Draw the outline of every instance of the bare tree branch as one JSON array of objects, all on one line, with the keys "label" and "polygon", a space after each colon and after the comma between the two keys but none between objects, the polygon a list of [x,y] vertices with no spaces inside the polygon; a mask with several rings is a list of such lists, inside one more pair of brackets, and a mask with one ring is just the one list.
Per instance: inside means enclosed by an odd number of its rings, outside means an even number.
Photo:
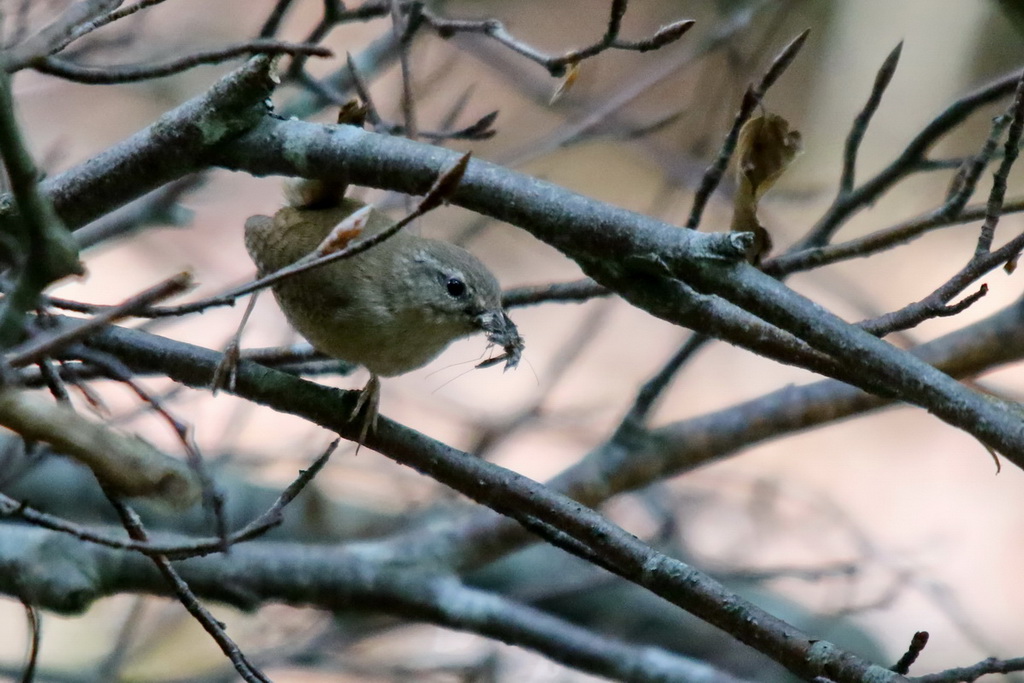
[{"label": "bare tree branch", "polygon": [[270,39],[258,39],[250,41],[197,53],[165,62],[161,64],[132,66],[85,66],[55,57],[47,57],[33,62],[32,67],[38,71],[70,81],[91,84],[109,84],[128,83],[170,76],[204,64],[215,64],[239,57],[256,54],[277,55],[282,54],[330,57],[334,53],[318,45],[289,43]]},{"label": "bare tree branch", "polygon": [[869,205],[878,197],[915,170],[916,166],[925,161],[927,152],[945,135],[958,126],[969,116],[983,106],[999,100],[1013,93],[1019,80],[1019,72],[1015,71],[955,101],[923,128],[886,168],[872,178],[850,192],[836,198],[829,210],[821,217],[804,238],[792,247],[792,251],[821,246],[829,242],[833,235],[853,214]]},{"label": "bare tree branch", "polygon": [[877,72],[874,84],[869,98],[864,107],[855,119],[847,139],[844,152],[842,173],[839,185],[839,195],[848,195],[853,189],[856,170],[856,163],[860,145],[869,125],[881,102],[882,97],[894,74],[903,48],[902,40],[890,53]]},{"label": "bare tree branch", "polygon": [[553,77],[562,77],[569,66],[609,49],[615,49],[643,52],[653,50],[679,40],[695,23],[689,20],[678,21],[663,27],[648,39],[634,42],[618,40],[622,18],[628,5],[628,0],[612,0],[608,25],[604,36],[590,46],[570,51],[558,56],[548,55],[514,37],[501,22],[495,19],[475,20],[464,20],[444,18],[426,9],[422,9],[422,20],[445,39],[460,33],[470,33],[486,35],[504,46],[544,67]]},{"label": "bare tree branch", "polygon": [[72,4],[56,19],[33,36],[4,52],[0,61],[0,68],[9,73],[25,68],[38,60],[61,50],[74,39],[76,32],[85,25],[119,6],[124,0],[83,0]]}]

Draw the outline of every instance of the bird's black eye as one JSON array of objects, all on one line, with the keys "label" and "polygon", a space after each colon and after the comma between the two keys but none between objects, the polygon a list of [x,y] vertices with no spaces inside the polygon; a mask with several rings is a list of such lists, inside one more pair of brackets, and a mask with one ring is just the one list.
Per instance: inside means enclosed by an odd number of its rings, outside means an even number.
[{"label": "bird's black eye", "polygon": [[446,288],[449,295],[456,298],[463,296],[466,291],[466,285],[462,280],[456,277],[449,277],[446,282]]}]

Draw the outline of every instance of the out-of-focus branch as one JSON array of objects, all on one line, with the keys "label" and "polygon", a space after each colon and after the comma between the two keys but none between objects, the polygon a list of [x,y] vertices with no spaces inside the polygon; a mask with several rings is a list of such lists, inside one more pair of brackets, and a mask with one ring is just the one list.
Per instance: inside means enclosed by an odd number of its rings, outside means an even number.
[{"label": "out-of-focus branch", "polygon": [[182,226],[191,219],[192,212],[179,204],[181,197],[201,185],[206,180],[203,173],[195,173],[167,184],[133,201],[89,224],[75,231],[74,238],[80,249],[86,249],[111,240],[125,237],[147,227],[154,226]]},{"label": "out-of-focus branch", "polygon": [[576,281],[543,285],[521,287],[505,291],[502,296],[503,306],[507,308],[519,307],[554,301],[563,302],[580,302],[589,300],[596,297],[608,296],[612,292],[587,277]]},{"label": "out-of-focus branch", "polygon": [[662,27],[648,39],[637,41],[623,41],[618,38],[622,19],[628,4],[628,0],[612,0],[608,25],[604,36],[593,44],[555,56],[546,54],[516,38],[497,19],[472,20],[452,19],[440,16],[426,9],[421,12],[422,20],[443,38],[448,38],[460,33],[482,34],[547,69],[553,77],[562,77],[569,66],[610,49],[644,52],[657,49],[678,40],[695,24],[692,20],[680,20]]},{"label": "out-of-focus branch", "polygon": [[0,228],[9,264],[14,266],[15,285],[0,305],[0,348],[5,348],[16,342],[23,331],[24,313],[36,305],[38,296],[48,284],[63,277],[84,272],[74,240],[54,209],[50,198],[38,189],[39,172],[23,141],[15,116],[10,76],[0,71],[0,149],[14,201],[6,203],[6,215],[0,216]]},{"label": "out-of-focus branch", "polygon": [[[354,86],[354,75],[346,64],[318,81],[305,82],[302,78],[298,79],[298,84],[307,86],[282,106],[278,113],[284,118],[296,118],[305,119],[329,105],[343,103]],[[398,59],[398,39],[390,31],[383,34],[358,53],[349,58],[360,74],[366,77],[372,77],[388,69]]]},{"label": "out-of-focus branch", "polygon": [[[658,85],[677,76],[690,66],[731,44],[746,30],[768,18],[769,11],[784,14],[792,8],[793,1],[753,0],[742,5],[731,8],[728,19],[718,22],[694,45],[671,55],[667,55],[614,90],[591,102],[579,118],[560,125],[551,133],[537,140],[532,140],[527,148],[494,159],[512,168],[520,168],[530,160],[545,156],[557,149],[588,139],[603,129],[634,128],[635,124],[624,112],[629,105]],[[461,40],[455,37],[456,45],[489,64],[492,70],[508,78],[514,63],[505,57],[504,52],[484,44]],[[529,94],[536,103],[546,102],[550,96],[549,89],[531,87]],[[692,175],[680,179],[670,164],[666,164],[670,174],[689,185],[695,179]],[[520,90],[524,88],[522,75],[517,76],[522,70],[512,71],[512,79]]]},{"label": "out-of-focus branch", "polygon": [[165,77],[205,64],[215,64],[239,57],[255,54],[274,55],[282,54],[330,57],[333,53],[326,48],[312,44],[299,44],[267,39],[258,39],[176,58],[163,63],[150,65],[86,66],[56,57],[47,57],[33,62],[31,66],[39,72],[76,82],[90,84],[109,84],[128,83]]},{"label": "out-of-focus branch", "polygon": [[[114,10],[98,18],[82,24],[77,27],[69,38],[68,43],[111,23],[119,20],[143,10],[166,1],[167,0],[136,0],[138,1],[126,7],[122,7]],[[122,4],[119,1],[115,6]]]},{"label": "out-of-focus branch", "polygon": [[271,38],[275,36],[280,28],[284,18],[294,1],[295,0],[278,0],[265,21],[258,34],[260,38]]},{"label": "out-of-focus branch", "polygon": [[[255,542],[236,547],[232,553],[177,563],[176,571],[198,598],[214,600],[249,610],[268,602],[281,602],[333,611],[371,610],[468,631],[534,650],[550,659],[593,674],[646,683],[700,681],[711,683],[737,683],[738,679],[700,662],[654,647],[636,646],[593,632],[498,595],[463,585],[456,577],[397,569],[353,549],[328,545],[304,546],[300,553],[283,544]],[[167,596],[170,588],[145,557],[81,543],[69,535],[4,524],[0,528],[0,586],[10,586],[14,576],[35,605],[60,612],[78,612],[105,595],[129,590]]]},{"label": "out-of-focus branch", "polygon": [[[299,476],[283,494],[279,488],[246,481],[230,467],[219,467],[216,461],[210,467],[215,486],[226,498],[225,514],[231,524],[229,542],[259,537],[269,540],[316,544],[355,540],[391,532],[405,521],[401,517],[345,501],[333,499],[314,486],[306,486],[295,500],[287,500],[307,477],[316,473],[318,462],[306,468],[307,475]],[[76,532],[114,523],[109,505],[90,471],[70,459],[54,454],[46,448],[35,448],[27,455],[23,440],[10,433],[0,440],[0,455],[5,466],[3,491],[11,500],[9,507],[19,508],[19,501],[29,501],[15,516],[32,517],[31,523],[47,528],[70,531],[65,523],[71,519]],[[174,510],[165,505],[136,500],[135,504],[148,528],[160,533],[168,532],[189,540],[187,548],[159,541],[160,547],[153,549],[174,559],[222,551],[224,539],[212,536],[209,512],[196,505],[187,510]],[[145,549],[119,535],[111,538],[82,538],[129,550]],[[287,514],[280,518],[276,513],[286,502]],[[39,517],[39,510],[49,511],[44,517]],[[244,538],[240,534],[246,526],[248,530]]]},{"label": "out-of-focus branch", "polygon": [[25,68],[35,61],[62,49],[73,40],[76,33],[80,28],[120,5],[124,0],[86,0],[73,3],[56,19],[34,35],[5,52],[0,59],[0,68],[9,73]]},{"label": "out-of-focus branch", "polygon": [[56,451],[73,457],[90,468],[105,485],[124,496],[153,496],[185,509],[199,497],[198,479],[182,461],[167,456],[139,438],[122,435],[101,424],[86,419],[68,407],[42,398],[31,392],[10,388],[0,390],[0,424],[25,438],[50,444]]}]

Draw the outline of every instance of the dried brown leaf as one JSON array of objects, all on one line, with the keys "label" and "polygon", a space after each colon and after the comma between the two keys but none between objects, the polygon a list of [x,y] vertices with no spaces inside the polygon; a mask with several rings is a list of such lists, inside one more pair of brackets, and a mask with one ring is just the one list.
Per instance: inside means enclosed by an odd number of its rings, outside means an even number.
[{"label": "dried brown leaf", "polygon": [[771,249],[771,237],[756,215],[759,201],[785,171],[802,149],[800,132],[790,129],[789,122],[779,115],[766,113],[761,116],[751,118],[741,129],[737,143],[737,190],[734,197],[734,211],[731,229],[738,232],[751,232],[755,234],[755,242],[747,256],[755,264]]},{"label": "dried brown leaf", "polygon": [[738,155],[738,176],[749,183],[753,191],[753,197],[756,202],[771,188],[797,155],[802,151],[801,135],[798,131],[790,130],[789,122],[779,115],[768,113],[751,119],[744,125],[740,132],[737,145]]},{"label": "dried brown leaf", "polygon": [[364,127],[368,112],[368,106],[357,98],[352,98],[340,107],[337,119],[338,124],[354,125],[360,127]]},{"label": "dried brown leaf", "polygon": [[322,256],[342,250],[350,244],[361,235],[375,207],[367,205],[355,211],[334,227],[318,246],[315,252],[316,257]]}]

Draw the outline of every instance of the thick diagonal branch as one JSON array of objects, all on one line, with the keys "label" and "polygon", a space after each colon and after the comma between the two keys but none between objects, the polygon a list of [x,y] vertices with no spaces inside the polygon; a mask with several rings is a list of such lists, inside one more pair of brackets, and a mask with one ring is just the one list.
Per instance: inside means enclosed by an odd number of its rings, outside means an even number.
[{"label": "thick diagonal branch", "polygon": [[[804,342],[831,357],[862,379],[857,386],[893,395],[924,408],[969,433],[1024,468],[1024,423],[1019,415],[965,387],[935,368],[851,325],[754,268],[731,257],[726,236],[698,234],[567,191],[557,186],[482,161],[472,162],[451,202],[491,217],[518,225],[575,259],[591,277],[653,315],[700,331],[711,329],[718,334],[714,312],[695,292],[724,299]],[[269,118],[251,132],[221,148],[217,163],[253,173],[340,177],[349,182],[417,194],[426,191],[439,169],[454,162],[456,154],[405,140],[386,137],[345,126],[330,127]],[[727,340],[750,348],[750,339],[736,335]]]}]

